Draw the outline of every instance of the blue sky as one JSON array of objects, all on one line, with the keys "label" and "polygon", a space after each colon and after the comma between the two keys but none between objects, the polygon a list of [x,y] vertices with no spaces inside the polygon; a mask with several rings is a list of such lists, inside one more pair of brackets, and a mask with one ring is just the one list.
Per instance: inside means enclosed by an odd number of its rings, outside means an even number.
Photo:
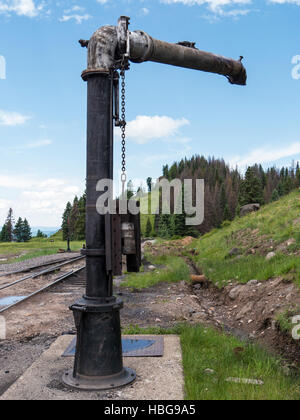
[{"label": "blue sky", "polygon": [[[237,59],[242,55],[248,72],[248,86],[244,87],[230,85],[224,77],[155,63],[132,64],[127,76],[127,107],[128,133],[127,161],[128,177],[135,180],[136,185],[149,176],[155,178],[161,175],[162,165],[196,153],[211,156],[220,157],[243,170],[247,165],[258,161],[264,165],[290,165],[292,161],[300,159],[299,111],[300,99],[300,36],[299,32],[300,0],[100,0],[0,0],[0,225],[4,220],[9,206],[13,207],[16,216],[27,217],[32,225],[59,226],[65,202],[84,190],[85,167],[86,86],[79,76],[86,66],[86,50],[81,48],[77,42],[80,38],[88,39],[98,27],[108,24],[116,24],[120,15],[131,16],[131,30],[142,29],[155,38],[171,42],[186,40],[197,42],[197,48]],[[120,168],[120,143],[116,132],[115,151],[115,172]]]}]

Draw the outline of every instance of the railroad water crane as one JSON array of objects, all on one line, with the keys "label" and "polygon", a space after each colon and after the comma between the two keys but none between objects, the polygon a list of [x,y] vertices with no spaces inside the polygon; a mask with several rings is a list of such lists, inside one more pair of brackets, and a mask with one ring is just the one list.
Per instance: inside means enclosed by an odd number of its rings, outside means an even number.
[{"label": "railroad water crane", "polygon": [[[231,84],[245,85],[247,77],[242,58],[235,60],[198,50],[193,43],[185,41],[177,44],[173,44],[157,40],[142,31],[129,32],[129,17],[121,16],[117,26],[105,26],[96,31],[89,41],[79,41],[83,47],[88,47],[88,67],[82,74],[83,81],[87,81],[87,168],[86,241],[86,248],[82,251],[86,258],[86,294],[70,308],[73,312],[77,331],[77,339],[74,369],[63,376],[63,382],[74,388],[84,390],[96,390],[111,389],[129,384],[136,378],[134,370],[123,367],[120,319],[120,310],[123,305],[122,301],[113,296],[113,275],[119,273],[122,253],[127,255],[127,261],[130,271],[138,271],[140,264],[140,237],[138,220],[136,216],[125,218],[121,215],[99,214],[96,208],[96,201],[106,191],[97,191],[98,180],[113,179],[113,125],[120,126],[122,133],[122,181],[124,186],[126,181],[125,166],[125,73],[129,68],[129,61],[136,63],[149,61],[224,75]],[[119,111],[119,79],[121,75],[122,84],[121,97],[122,101],[121,118]],[[124,239],[131,238],[131,250],[124,250]],[[121,244],[123,234],[123,251]]]}]

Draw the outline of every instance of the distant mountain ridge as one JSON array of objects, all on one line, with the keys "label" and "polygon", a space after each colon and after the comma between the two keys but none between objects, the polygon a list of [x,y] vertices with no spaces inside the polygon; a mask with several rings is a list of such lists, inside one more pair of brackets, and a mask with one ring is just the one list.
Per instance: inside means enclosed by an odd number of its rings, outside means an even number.
[{"label": "distant mountain ridge", "polygon": [[50,236],[54,234],[61,229],[59,228],[61,227],[53,227],[37,226],[33,226],[35,227],[31,227],[32,236],[35,237],[39,229],[41,231],[49,237]]}]

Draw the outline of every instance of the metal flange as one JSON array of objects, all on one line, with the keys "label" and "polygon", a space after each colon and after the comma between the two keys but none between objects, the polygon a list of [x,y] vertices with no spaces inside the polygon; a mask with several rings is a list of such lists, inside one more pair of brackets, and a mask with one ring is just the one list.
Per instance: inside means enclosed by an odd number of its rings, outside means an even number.
[{"label": "metal flange", "polygon": [[99,391],[119,388],[130,384],[136,379],[136,375],[135,371],[129,368],[124,368],[121,372],[115,375],[100,377],[85,377],[81,375],[73,376],[73,370],[70,370],[63,375],[62,380],[64,384],[74,389],[85,391]]},{"label": "metal flange", "polygon": [[88,69],[83,71],[81,75],[82,79],[85,81],[87,81],[89,77],[96,76],[109,76],[110,74],[110,70],[106,68],[100,68],[98,69]]}]

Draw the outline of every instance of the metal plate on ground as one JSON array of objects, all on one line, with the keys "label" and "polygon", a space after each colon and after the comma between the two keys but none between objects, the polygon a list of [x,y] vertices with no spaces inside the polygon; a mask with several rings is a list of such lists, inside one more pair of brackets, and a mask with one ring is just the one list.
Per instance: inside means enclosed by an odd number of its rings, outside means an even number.
[{"label": "metal plate on ground", "polygon": [[[162,357],[164,353],[164,339],[165,338],[161,337],[146,336],[142,338],[132,338],[126,337],[122,338],[123,357]],[[76,342],[76,336],[71,342],[64,353],[63,353],[62,357],[70,357],[75,356]]]}]

